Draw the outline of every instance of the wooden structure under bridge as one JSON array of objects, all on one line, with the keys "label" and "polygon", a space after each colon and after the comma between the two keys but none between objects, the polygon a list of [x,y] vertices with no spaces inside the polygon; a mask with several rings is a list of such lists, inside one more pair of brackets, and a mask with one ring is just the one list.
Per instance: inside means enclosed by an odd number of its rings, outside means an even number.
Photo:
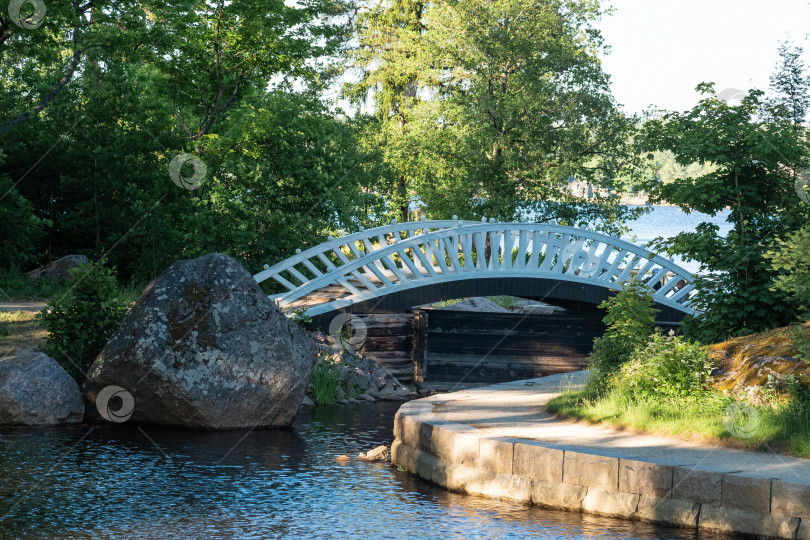
[{"label": "wooden structure under bridge", "polygon": [[[461,370],[478,363],[473,379],[514,378],[581,369],[594,337],[602,334],[601,314],[594,308],[633,277],[651,287],[662,325],[676,325],[684,316],[698,313],[691,305],[694,289],[694,275],[643,246],[593,231],[550,224],[460,221],[456,219],[397,223],[345,235],[296,254],[254,276],[258,283],[272,278],[287,290],[271,297],[283,312],[297,311],[313,318],[312,327],[327,329],[335,316],[347,312],[366,332],[365,352],[404,380],[439,375],[453,379],[453,364]],[[453,362],[453,343],[436,336],[439,320],[447,330],[450,319],[461,317],[432,310],[413,309],[419,306],[458,298],[504,295],[540,300],[568,309],[563,315],[466,313],[466,330],[456,331],[460,358]],[[523,318],[510,332],[508,317]],[[490,323],[475,325],[470,316]]]}]

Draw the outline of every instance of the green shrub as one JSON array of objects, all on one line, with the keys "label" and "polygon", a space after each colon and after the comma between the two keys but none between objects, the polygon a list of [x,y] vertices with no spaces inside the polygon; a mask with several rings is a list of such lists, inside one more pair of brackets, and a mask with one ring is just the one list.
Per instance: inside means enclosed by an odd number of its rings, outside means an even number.
[{"label": "green shrub", "polygon": [[657,333],[652,335],[646,347],[638,349],[630,361],[622,366],[612,377],[610,383],[611,389],[624,395],[633,400],[665,400],[702,397],[710,390],[712,363],[707,350],[696,343],[679,338],[672,332],[668,336]]},{"label": "green shrub", "polygon": [[103,262],[89,264],[69,270],[74,279],[73,285],[66,294],[52,299],[41,313],[41,318],[49,334],[44,351],[58,361],[77,381],[81,385],[84,381],[87,370],[94,359],[101,351],[111,335],[121,323],[128,309],[127,304],[118,297],[118,288],[114,271],[103,266]]},{"label": "green shrub", "polygon": [[653,308],[654,302],[649,288],[641,282],[631,281],[626,283],[622,291],[599,305],[601,309],[606,309],[607,313],[603,320],[607,327],[603,336],[595,340],[593,350],[589,357],[592,374],[589,383],[591,387],[602,388],[612,374],[631,358],[637,349],[645,345],[649,335],[653,332],[657,310]]},{"label": "green shrub", "polygon": [[312,381],[315,401],[319,404],[332,404],[336,401],[337,391],[340,381],[340,372],[342,365],[341,363],[331,363],[329,356],[320,355],[312,375]]}]

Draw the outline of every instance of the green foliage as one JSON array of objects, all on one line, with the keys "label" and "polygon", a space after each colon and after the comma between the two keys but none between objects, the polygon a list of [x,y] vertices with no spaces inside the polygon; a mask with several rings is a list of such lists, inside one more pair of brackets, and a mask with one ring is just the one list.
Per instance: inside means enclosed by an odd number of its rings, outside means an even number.
[{"label": "green foliage", "polygon": [[[0,268],[16,268],[33,266],[37,261],[37,247],[46,236],[46,230],[50,222],[37,216],[31,203],[21,195],[8,177],[0,175],[0,231],[4,231],[0,237]],[[0,152],[0,166],[3,162],[3,157]]]},{"label": "green foliage", "polygon": [[121,323],[128,309],[127,304],[118,298],[118,289],[114,271],[100,263],[93,263],[69,270],[75,281],[67,294],[51,299],[41,313],[42,322],[49,333],[44,351],[58,361],[79,383],[83,384],[87,370],[94,359],[101,351],[111,335]]},{"label": "green foliage", "polygon": [[338,362],[333,363],[328,356],[319,355],[317,363],[313,372],[312,379],[315,403],[326,405],[335,403],[340,380],[340,373],[342,365]]},{"label": "green foliage", "polygon": [[[810,388],[803,386],[796,376],[770,377],[757,404],[751,403],[745,392],[739,398],[722,394],[711,386],[712,365],[707,350],[698,344],[670,335],[654,334],[646,347],[638,350],[630,361],[622,365],[601,389],[590,384],[581,390],[567,390],[546,405],[549,411],[595,423],[605,423],[648,432],[690,436],[697,434],[717,439],[735,438],[736,444],[752,449],[770,452],[788,450],[800,457],[810,457]],[[730,432],[726,421],[744,429],[746,438]],[[809,338],[804,346],[810,346]]]},{"label": "green foliage", "polygon": [[799,316],[806,319],[810,317],[810,224],[789,235],[784,240],[778,240],[774,248],[763,255],[769,260],[774,271],[780,273],[775,277],[773,289],[787,293],[798,308]]},{"label": "green foliage", "polygon": [[594,348],[589,357],[592,374],[588,383],[596,388],[603,388],[612,374],[633,357],[637,350],[645,345],[649,335],[653,332],[657,310],[653,308],[654,303],[651,292],[647,286],[637,280],[625,283],[624,289],[598,306],[608,311],[603,320],[607,327],[603,336],[594,340]]},{"label": "green foliage", "polygon": [[[45,107],[0,133],[0,148],[7,158],[0,166],[0,188],[24,178],[11,197],[0,201],[0,230],[16,232],[3,238],[5,256],[26,258],[17,262],[0,259],[0,265],[25,267],[34,253],[51,260],[72,253],[107,258],[128,281],[149,281],[176,260],[218,250],[236,257],[252,271],[280,260],[298,248],[317,243],[340,228],[356,229],[359,224],[375,225],[380,202],[371,188],[379,178],[375,149],[359,150],[356,122],[341,120],[321,93],[336,72],[324,59],[332,57],[342,37],[336,23],[344,4],[327,0],[307,0],[290,5],[280,1],[260,4],[242,0],[231,2],[82,2],[85,13],[78,17],[74,5],[49,5],[45,25],[29,32],[7,25],[10,36],[0,44],[0,126],[35,107],[60,81],[75,51],[78,63],[69,81]],[[209,170],[200,189],[193,193],[174,185],[168,174],[168,164],[180,152],[194,153]],[[24,200],[42,227],[52,223],[46,236],[28,219]],[[7,207],[17,212],[6,218]]]},{"label": "green foliage", "polygon": [[810,363],[810,326],[797,325],[797,326],[792,327],[788,330],[789,336],[791,341],[798,351],[798,357],[806,362]]},{"label": "green foliage", "polygon": [[775,273],[763,257],[774,237],[784,237],[805,224],[810,216],[810,206],[804,205],[796,195],[792,180],[796,168],[805,162],[808,154],[806,144],[793,127],[783,108],[773,108],[762,102],[762,92],[753,90],[737,105],[731,105],[719,97],[711,84],[702,84],[697,87],[705,96],[693,109],[680,113],[669,113],[644,125],[638,143],[645,152],[671,151],[680,165],[712,163],[717,167],[696,178],[678,178],[669,183],[654,183],[648,186],[651,198],[676,204],[688,212],[697,211],[713,215],[729,207],[728,221],[733,229],[724,237],[718,234],[718,227],[708,222],[701,223],[694,232],[686,232],[653,243],[653,247],[700,263],[703,276],[696,281],[697,294],[693,299],[693,306],[706,311],[698,318],[685,321],[683,329],[686,334],[703,342],[721,341],[725,338],[785,324],[796,317],[794,306],[786,300],[786,293],[770,289]]},{"label": "green foliage", "polygon": [[769,104],[774,107],[781,107],[787,114],[789,120],[795,128],[800,129],[804,122],[810,109],[810,77],[807,73],[802,57],[804,52],[802,47],[793,45],[788,40],[780,44],[779,49],[780,63],[777,67],[777,71],[770,77],[770,87],[773,94],[769,100]]},{"label": "green foliage", "polygon": [[[621,171],[634,172],[628,147],[634,120],[623,115],[614,102],[598,56],[603,47],[601,34],[595,25],[603,13],[597,1],[579,0],[563,3],[547,2],[463,0],[458,2],[416,2],[412,0],[397,0],[379,3],[359,15],[356,28],[357,48],[348,55],[353,67],[362,73],[360,81],[345,88],[345,94],[358,104],[374,100],[376,117],[363,134],[366,145],[380,149],[388,170],[379,188],[390,202],[388,212],[399,220],[407,220],[412,204],[432,218],[457,214],[465,219],[485,215],[504,220],[542,213],[544,217],[556,215],[546,207],[549,201],[569,204],[568,209],[578,211],[582,198],[571,195],[566,180],[572,177],[609,186]],[[597,207],[613,208],[612,200]]]},{"label": "green foliage", "polygon": [[700,399],[710,391],[712,364],[707,350],[698,344],[673,335],[668,336],[658,333],[653,333],[646,347],[637,350],[630,361],[622,365],[618,372],[612,376],[609,385],[612,391],[622,393],[632,400]]}]

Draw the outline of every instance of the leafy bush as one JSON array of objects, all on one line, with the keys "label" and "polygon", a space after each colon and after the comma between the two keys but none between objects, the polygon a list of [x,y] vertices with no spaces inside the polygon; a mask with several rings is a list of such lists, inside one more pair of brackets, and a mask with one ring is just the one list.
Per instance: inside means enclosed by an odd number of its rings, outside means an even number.
[{"label": "leafy bush", "polygon": [[589,357],[592,373],[590,384],[601,388],[610,376],[633,356],[636,350],[644,346],[654,327],[657,310],[653,308],[654,302],[649,288],[641,282],[631,281],[626,283],[623,290],[611,298],[601,303],[599,307],[608,311],[603,320],[607,327],[603,336],[595,340],[593,350]]},{"label": "leafy bush", "polygon": [[49,333],[44,351],[57,360],[81,385],[84,381],[87,370],[95,357],[100,353],[109,338],[122,321],[128,309],[127,304],[118,297],[118,289],[114,271],[103,266],[103,262],[89,264],[69,270],[75,281],[68,293],[51,300],[41,313],[42,320]]},{"label": "leafy bush", "polygon": [[622,366],[612,377],[610,383],[611,389],[621,393],[631,399],[638,400],[654,399],[659,400],[703,397],[710,389],[712,365],[708,352],[698,344],[678,337],[672,332],[668,336],[657,333],[652,335],[646,347],[638,350],[630,361]]},{"label": "leafy bush", "polygon": [[340,372],[342,365],[339,363],[331,363],[329,356],[320,355],[312,375],[312,381],[315,401],[319,404],[331,404],[335,402],[337,397],[337,391],[340,381]]}]

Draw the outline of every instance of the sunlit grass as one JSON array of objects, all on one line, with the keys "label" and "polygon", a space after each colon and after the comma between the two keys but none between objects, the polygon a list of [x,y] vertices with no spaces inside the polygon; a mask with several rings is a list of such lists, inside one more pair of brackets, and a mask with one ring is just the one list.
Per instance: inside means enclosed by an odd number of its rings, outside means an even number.
[{"label": "sunlit grass", "polygon": [[567,417],[594,423],[603,423],[616,427],[654,434],[675,436],[687,440],[696,440],[749,449],[787,453],[810,459],[810,400],[800,397],[784,398],[769,404],[753,406],[759,416],[758,426],[749,438],[732,435],[723,422],[725,410],[736,401],[717,392],[699,400],[660,401],[652,400],[630,400],[617,392],[598,396],[587,390],[563,393],[548,403],[547,409]]},{"label": "sunlit grass", "polygon": [[17,350],[36,350],[44,341],[47,334],[37,317],[38,311],[0,311],[0,357],[6,356]]}]

